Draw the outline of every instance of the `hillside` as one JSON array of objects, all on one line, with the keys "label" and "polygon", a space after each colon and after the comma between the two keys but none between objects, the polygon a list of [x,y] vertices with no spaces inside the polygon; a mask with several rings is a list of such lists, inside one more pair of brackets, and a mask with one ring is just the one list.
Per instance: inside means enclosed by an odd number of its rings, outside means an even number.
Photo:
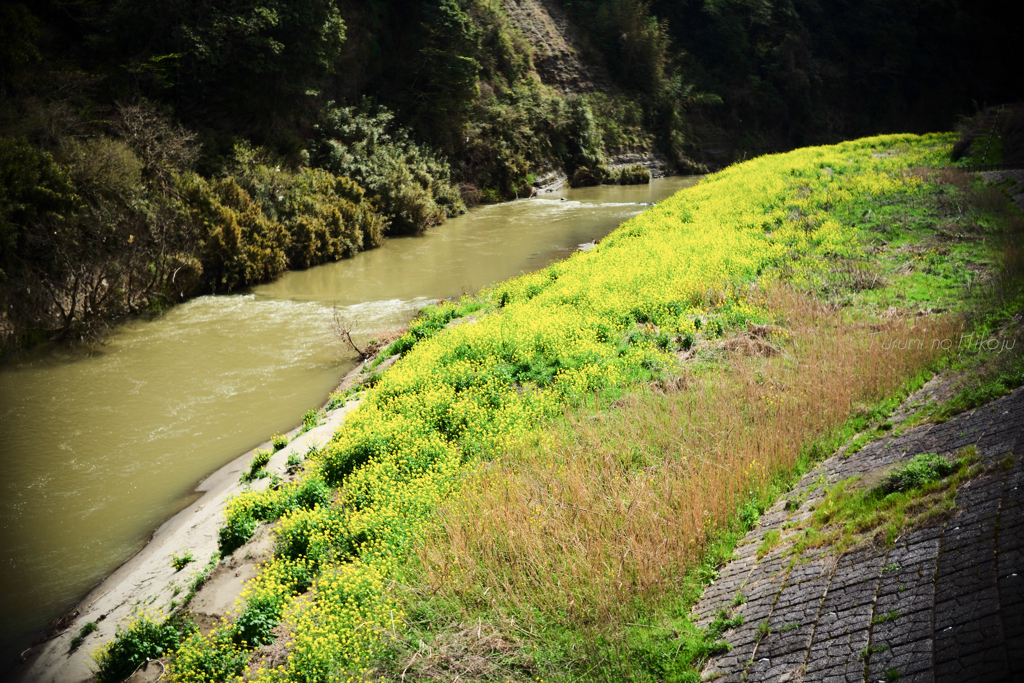
[{"label": "hillside", "polygon": [[1016,99],[1021,81],[1009,51],[1013,41],[997,6],[842,7],[828,12],[809,0],[751,5],[730,2],[666,3],[635,0],[437,0],[354,2],[340,0],[186,3],[46,0],[0,4],[0,159],[5,164],[0,197],[0,345],[6,354],[41,340],[95,338],[124,315],[158,312],[197,293],[230,291],[376,246],[387,234],[419,234],[473,204],[525,196],[553,183],[643,182],[652,175],[698,171],[760,152],[884,131],[948,129],[979,102]]},{"label": "hillside", "polygon": [[[595,673],[610,680],[690,680],[722,648],[721,634],[742,624],[730,613],[701,624],[689,612],[719,561],[729,557],[736,541],[805,472],[845,442],[850,456],[884,433],[905,428],[888,414],[941,367],[958,368],[967,379],[944,405],[920,411],[905,427],[943,420],[1008,392],[1024,380],[1019,350],[997,357],[949,341],[968,335],[1019,338],[1021,218],[998,191],[944,165],[953,135],[877,137],[761,158],[725,169],[627,222],[593,249],[461,300],[428,309],[330,407],[356,403],[329,444],[308,454],[298,471],[267,482],[270,451],[256,453],[241,493],[227,501],[218,545],[230,564],[266,552],[269,561],[245,589],[237,611],[194,624],[178,601],[128,620],[96,655],[101,680],[115,680],[153,653],[137,643],[159,641],[171,680],[319,681],[380,679],[577,680]],[[808,549],[857,541],[824,509],[801,537]],[[950,480],[909,496],[950,490],[974,476],[973,461],[932,463]],[[870,504],[902,505],[907,515],[925,512],[900,498],[874,497]],[[835,498],[858,514],[860,499]],[[903,524],[905,516],[862,524]]]}]

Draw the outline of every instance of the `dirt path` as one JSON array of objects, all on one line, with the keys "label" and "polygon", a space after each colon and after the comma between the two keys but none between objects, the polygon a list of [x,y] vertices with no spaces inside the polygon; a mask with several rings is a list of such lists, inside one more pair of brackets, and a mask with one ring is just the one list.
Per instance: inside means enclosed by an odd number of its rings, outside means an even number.
[{"label": "dirt path", "polygon": [[[770,509],[737,550],[737,558],[726,565],[694,609],[704,627],[723,609],[731,616],[743,614],[743,624],[722,635],[733,649],[711,660],[704,671],[704,680],[733,681],[873,682],[894,680],[919,682],[1024,681],[1024,443],[1024,387],[1007,396],[941,424],[927,424],[872,442],[848,458],[838,453],[803,477],[795,489]],[[957,512],[934,524],[907,532],[890,547],[869,544],[837,556],[828,548],[806,554],[795,563],[786,540],[796,532],[792,525],[807,517],[829,484],[859,473],[870,479],[922,452],[949,456],[973,444],[986,472],[962,485],[956,496]],[[892,419],[896,427],[911,411],[910,406],[938,399],[942,386],[936,379],[904,403],[904,412]],[[758,547],[767,532],[779,532],[783,542],[759,561]]]}]

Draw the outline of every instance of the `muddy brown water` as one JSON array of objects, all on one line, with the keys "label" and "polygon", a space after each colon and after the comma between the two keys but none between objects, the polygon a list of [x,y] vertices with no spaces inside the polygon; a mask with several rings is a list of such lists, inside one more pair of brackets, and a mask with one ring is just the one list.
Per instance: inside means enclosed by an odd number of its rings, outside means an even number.
[{"label": "muddy brown water", "polygon": [[380,248],[347,260],[285,275],[277,281],[236,295],[200,297],[174,308],[156,320],[132,322],[117,329],[103,345],[91,348],[42,347],[0,367],[0,638],[1,672],[48,622],[71,608],[86,592],[145,544],[156,527],[195,497],[196,482],[242,453],[297,424],[305,410],[320,405],[354,362],[332,333],[333,308],[351,325],[356,337],[366,339],[374,330],[403,324],[431,300],[470,292],[568,256],[579,244],[602,237],[646,206],[696,182],[696,178],[657,179],[649,186],[585,188],[544,194],[537,198],[477,208],[421,237],[389,240]]}]

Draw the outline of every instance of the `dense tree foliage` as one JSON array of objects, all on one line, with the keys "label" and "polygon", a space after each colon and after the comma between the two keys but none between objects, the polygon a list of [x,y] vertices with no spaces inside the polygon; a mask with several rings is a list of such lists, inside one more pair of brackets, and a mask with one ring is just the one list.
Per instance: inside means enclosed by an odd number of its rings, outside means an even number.
[{"label": "dense tree foliage", "polygon": [[576,184],[646,180],[647,171],[609,172],[608,163],[620,152],[657,152],[681,170],[697,170],[754,151],[886,131],[948,128],[986,102],[1019,98],[1023,78],[1012,56],[1014,22],[994,0],[866,0],[762,0],[559,0],[583,38],[582,59],[608,72],[596,90],[558,91],[541,81],[537,55],[501,0],[43,0],[0,3],[0,310],[0,340],[9,349],[31,336],[87,337],[118,316],[161,308],[201,291],[225,291],[273,278],[287,267],[306,267],[375,247],[386,233],[416,234],[464,210],[465,204],[528,195],[535,175],[559,167]]},{"label": "dense tree foliage", "polygon": [[111,60],[123,71],[133,75],[140,86],[152,94],[166,88],[183,114],[189,117],[213,114],[229,114],[244,119],[286,111],[335,71],[345,36],[345,25],[335,0],[215,0],[199,3],[186,0],[113,0],[97,18],[93,36],[97,59]]},{"label": "dense tree foliage", "polygon": [[288,267],[304,267],[349,256],[379,244],[387,224],[354,181],[317,169],[284,170],[270,152],[240,143],[217,176],[203,177],[191,168],[200,154],[197,137],[154,104],[117,102],[102,118],[88,109],[77,112],[44,91],[45,100],[34,98],[5,103],[2,129],[18,137],[0,137],[0,348],[10,350],[47,337],[62,339],[93,338],[115,320],[135,312],[158,311],[197,293],[227,291],[272,279]]},{"label": "dense tree foliage", "polygon": [[[560,0],[573,15],[595,19],[581,23],[593,44],[593,53],[604,60],[621,85],[651,94],[670,88],[677,93],[659,101],[684,103],[699,90],[719,94],[725,104],[702,119],[715,136],[727,134],[741,146],[781,147],[846,138],[883,131],[922,131],[952,128],[957,115],[972,112],[978,105],[1018,99],[1024,82],[1011,54],[1016,23],[1004,3],[951,0],[843,0],[825,3],[818,0],[767,0],[755,3],[742,0]],[[673,85],[679,65],[685,67],[687,78]],[[696,83],[697,90],[688,90],[685,81]]]},{"label": "dense tree foliage", "polygon": [[772,0],[755,4],[734,0],[709,0],[682,2],[654,0],[653,11],[667,20],[675,42],[689,53],[701,85],[721,94],[726,103],[722,123],[741,134],[758,136],[789,144],[838,139],[885,131],[926,131],[952,128],[958,115],[972,112],[978,105],[1019,99],[1024,81],[1011,52],[1017,33],[1010,5],[985,0],[978,2],[959,0],[837,0]]},{"label": "dense tree foliage", "polygon": [[398,233],[414,234],[443,222],[445,218],[463,212],[465,207],[457,191],[450,185],[450,171],[447,163],[410,140],[407,131],[394,126],[392,113],[381,107],[371,107],[364,103],[362,108],[327,106],[316,127],[317,135],[311,146],[311,158],[314,163],[337,174],[349,177],[367,188],[383,213],[390,218],[393,230]]}]

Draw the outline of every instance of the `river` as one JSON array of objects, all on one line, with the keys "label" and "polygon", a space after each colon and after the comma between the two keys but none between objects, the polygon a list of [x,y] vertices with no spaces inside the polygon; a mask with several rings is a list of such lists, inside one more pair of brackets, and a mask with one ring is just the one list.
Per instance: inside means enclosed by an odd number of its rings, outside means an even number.
[{"label": "river", "polygon": [[117,328],[102,345],[87,347],[42,346],[0,367],[0,512],[0,672],[51,619],[71,609],[85,593],[145,544],[157,526],[196,497],[195,486],[204,476],[275,434],[295,427],[305,409],[320,406],[355,361],[331,331],[334,310],[350,324],[357,338],[367,339],[373,331],[406,323],[419,308],[438,298],[468,293],[567,256],[580,244],[606,235],[624,220],[697,180],[691,177],[658,179],[644,186],[569,189],[532,199],[479,207],[419,237],[386,240],[382,247],[347,260],[286,274],[277,281],[238,294],[198,297],[151,321],[134,321]]}]

